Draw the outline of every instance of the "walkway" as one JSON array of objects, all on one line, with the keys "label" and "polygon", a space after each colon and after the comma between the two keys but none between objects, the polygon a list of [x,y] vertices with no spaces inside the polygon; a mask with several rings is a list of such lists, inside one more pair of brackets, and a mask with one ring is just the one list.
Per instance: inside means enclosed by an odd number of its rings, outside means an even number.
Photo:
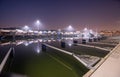
[{"label": "walkway", "polygon": [[120,77],[120,44],[119,44],[104,58],[100,63],[96,64],[99,66],[97,67],[94,68],[96,69],[91,69],[88,73],[83,76],[84,77]]}]

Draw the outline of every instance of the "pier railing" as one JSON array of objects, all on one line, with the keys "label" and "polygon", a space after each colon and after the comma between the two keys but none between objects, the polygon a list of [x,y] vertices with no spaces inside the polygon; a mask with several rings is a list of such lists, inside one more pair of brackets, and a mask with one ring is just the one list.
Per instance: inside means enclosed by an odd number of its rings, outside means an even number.
[{"label": "pier railing", "polygon": [[60,49],[56,47],[49,45],[45,43],[43,44],[46,45],[46,46],[54,49],[67,54],[72,56],[76,59],[86,67],[89,69],[91,69],[91,66],[89,66],[83,61],[73,53],[69,52],[65,50]]},{"label": "pier railing", "polygon": [[2,71],[9,57],[11,52],[12,52],[13,48],[11,47],[8,51],[1,63],[0,66],[0,75]]}]

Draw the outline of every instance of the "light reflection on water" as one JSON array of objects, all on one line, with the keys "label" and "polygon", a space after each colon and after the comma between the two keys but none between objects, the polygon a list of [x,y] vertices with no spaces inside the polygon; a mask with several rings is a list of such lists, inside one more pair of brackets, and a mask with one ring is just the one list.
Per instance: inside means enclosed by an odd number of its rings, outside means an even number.
[{"label": "light reflection on water", "polygon": [[[10,47],[8,48],[13,47],[15,47],[21,45],[25,46],[26,47],[27,47],[32,44],[35,44],[30,48],[34,49],[35,53],[40,54],[42,50],[41,48],[41,44],[44,43],[49,43],[58,42],[65,41],[68,46],[71,47],[73,44],[73,39],[80,39],[78,38],[65,37],[63,38],[62,36],[61,40],[59,37],[58,39],[54,38],[48,38],[34,39],[20,40],[10,41],[4,42],[2,43],[1,41],[0,46],[2,46],[3,50],[5,46]],[[8,50],[9,49],[5,50],[8,51]]]},{"label": "light reflection on water", "polygon": [[[78,39],[80,38],[75,38],[68,37],[59,39],[52,38],[48,38],[38,39],[34,39],[20,40],[15,40],[14,42],[10,41],[9,41],[2,43],[1,41],[0,45],[3,46],[10,45],[10,44],[18,46],[16,45],[20,45],[23,44],[24,46],[28,46],[33,43],[38,43],[38,42],[41,43],[49,42],[47,43],[58,41],[56,42],[66,41],[66,42],[70,47],[73,43],[73,39]],[[40,44],[38,44],[38,45],[39,45]]]},{"label": "light reflection on water", "polygon": [[[85,73],[83,68],[85,67],[81,66],[77,65],[79,64],[74,64],[74,59],[72,62],[71,59],[66,62],[67,61],[65,61],[66,64],[63,64],[65,62],[63,61],[64,62],[62,62],[60,58],[66,59],[67,60],[65,55],[64,57],[62,53],[62,55],[58,55],[58,51],[56,54],[56,50],[53,49],[48,47],[47,52],[43,52],[42,49],[42,45],[40,44],[45,43],[46,43],[52,46],[55,46],[61,49],[63,48],[59,45],[63,42],[65,42],[66,46],[67,47],[62,49],[64,50],[64,49],[75,54],[77,54],[78,57],[81,57],[81,53],[83,58],[85,56],[90,57],[87,55],[94,55],[92,56],[96,55],[94,56],[101,54],[100,56],[103,55],[104,52],[103,52],[96,50],[88,48],[76,46],[75,45],[73,42],[76,40],[80,43],[81,42],[81,38],[75,38],[67,37],[65,38],[58,39],[54,38],[47,38],[35,39],[19,40],[15,40],[14,42],[12,41],[3,42],[3,43],[1,42],[0,46],[2,46],[4,50],[4,47],[8,46],[9,47],[14,47],[16,51],[14,54],[15,56],[13,63],[11,67],[10,72],[21,73],[28,73],[28,76],[31,75],[31,70],[35,70],[39,68],[39,69],[43,68],[42,70],[37,70],[42,72],[40,72],[41,75],[43,70],[43,69],[47,67],[49,67],[46,69],[52,69],[55,67],[52,67],[55,66],[56,68],[58,64],[60,66],[58,62],[63,63],[62,64],[65,65],[66,67],[68,63],[69,67],[71,67],[73,71],[74,69],[74,74],[77,74],[76,71],[77,68],[77,72],[83,72]],[[48,62],[53,62],[53,64],[53,66],[52,66],[50,66]],[[65,75],[68,77],[80,77],[78,76],[72,76],[74,75],[69,76]],[[50,72],[54,73],[54,71],[57,69],[55,68],[55,69],[53,72],[51,71],[50,70],[46,73]],[[65,71],[61,69],[64,67],[60,68],[62,67],[58,68],[62,70],[59,71]],[[37,76],[34,75],[33,77],[40,77],[39,75]],[[36,66],[36,69],[32,67],[35,66]],[[52,76],[51,74],[51,77],[55,77],[57,76]],[[72,74],[70,71],[69,74]],[[46,70],[43,71],[46,72]],[[56,62],[53,61],[58,61]],[[48,64],[47,66],[45,65]],[[19,68],[17,67],[20,66]],[[66,70],[65,67],[64,69]],[[42,76],[45,77],[47,76]],[[57,59],[56,57],[57,55]],[[105,54],[106,56],[106,53]],[[52,59],[54,60],[51,60]],[[57,65],[54,65],[55,64]],[[86,71],[86,68],[85,69]]]},{"label": "light reflection on water", "polygon": [[[16,56],[13,58],[13,62],[11,67],[10,65],[10,72],[12,73],[16,73],[21,74],[28,73],[28,76],[32,74],[29,71],[35,70],[35,68],[32,68],[33,65],[36,65],[36,67],[41,68],[45,67],[46,69],[46,64],[44,64],[48,61],[49,63],[49,61],[54,62],[49,64],[51,64],[58,68],[59,69],[62,69],[59,71],[64,71],[63,69],[63,65],[62,68],[60,67],[57,66],[59,65],[60,66],[62,65],[55,61],[56,60],[60,60],[56,58],[57,57],[56,56],[52,54],[56,54],[51,52],[52,51],[55,51],[51,49],[47,49],[51,51],[49,53],[47,53],[47,54],[42,52],[41,45],[43,43],[52,43],[57,41],[59,42],[64,41],[68,42],[66,44],[70,45],[71,47],[73,43],[72,42],[73,38],[56,39],[52,38],[47,38],[43,39],[35,39],[19,40],[15,40],[14,42],[10,41],[5,42],[0,44],[0,47],[1,45],[4,49],[5,46],[11,47],[15,47],[15,51],[16,50],[14,54]],[[56,70],[53,66],[49,65],[47,65],[48,69],[51,69]],[[48,56],[50,55],[54,57],[51,58],[55,58],[57,59],[53,60],[55,59],[51,60],[52,59]],[[70,73],[72,77],[75,77],[73,76],[77,73],[71,74],[73,73],[69,72]],[[38,76],[31,76],[34,77],[40,77]],[[54,71],[53,72],[51,71],[53,75]],[[43,70],[44,72],[47,70]],[[65,66],[64,69],[66,70]],[[67,73],[69,77],[69,75],[67,72],[66,75]],[[42,74],[42,73],[43,72],[39,73]],[[35,55],[37,54],[38,56]],[[56,64],[58,65],[54,65],[55,64]],[[37,65],[35,64],[39,64]],[[64,65],[66,65],[65,63]],[[53,77],[55,77],[54,75]],[[63,62],[64,64],[64,61]],[[44,66],[41,66],[42,65]]]}]

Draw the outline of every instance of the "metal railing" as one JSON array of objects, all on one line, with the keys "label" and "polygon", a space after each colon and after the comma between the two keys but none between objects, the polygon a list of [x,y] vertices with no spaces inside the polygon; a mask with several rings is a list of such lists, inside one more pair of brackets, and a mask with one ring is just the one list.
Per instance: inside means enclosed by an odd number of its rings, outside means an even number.
[{"label": "metal railing", "polygon": [[11,53],[14,48],[12,46],[8,51],[1,63],[0,66],[0,73],[1,73],[9,57]]}]

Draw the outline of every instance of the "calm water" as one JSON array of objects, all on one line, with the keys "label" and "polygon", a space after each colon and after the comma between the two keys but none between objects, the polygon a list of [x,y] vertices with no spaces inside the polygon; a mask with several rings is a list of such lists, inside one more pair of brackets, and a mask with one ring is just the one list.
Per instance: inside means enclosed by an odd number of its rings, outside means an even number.
[{"label": "calm water", "polygon": [[[57,42],[56,40],[52,38],[53,39],[43,39],[45,40],[40,39],[24,40],[16,40],[16,42],[12,42],[5,45],[4,43],[1,43],[0,50],[0,60],[1,62],[3,58],[9,49],[10,47],[14,47],[15,50],[14,53],[13,57],[9,59],[2,73],[3,75],[7,77],[12,76],[18,77],[19,76],[36,77],[82,77],[88,70],[88,69],[84,67],[81,63],[76,60],[71,56],[65,54],[53,49],[47,47],[47,51],[42,51],[41,49],[41,45],[42,43],[46,43],[56,47],[61,48],[60,45],[60,38]],[[67,50],[71,52],[76,52],[78,54],[85,54],[90,55],[101,54],[95,56],[103,57],[109,52],[102,52],[97,50],[91,49],[91,50],[88,54],[88,49],[84,47],[82,47],[71,45],[73,44],[72,39],[67,39],[66,44],[67,44],[65,49],[64,47],[64,50]],[[79,51],[78,53],[75,51]],[[96,53],[94,52],[97,51]],[[92,53],[94,54],[89,54]]]}]

